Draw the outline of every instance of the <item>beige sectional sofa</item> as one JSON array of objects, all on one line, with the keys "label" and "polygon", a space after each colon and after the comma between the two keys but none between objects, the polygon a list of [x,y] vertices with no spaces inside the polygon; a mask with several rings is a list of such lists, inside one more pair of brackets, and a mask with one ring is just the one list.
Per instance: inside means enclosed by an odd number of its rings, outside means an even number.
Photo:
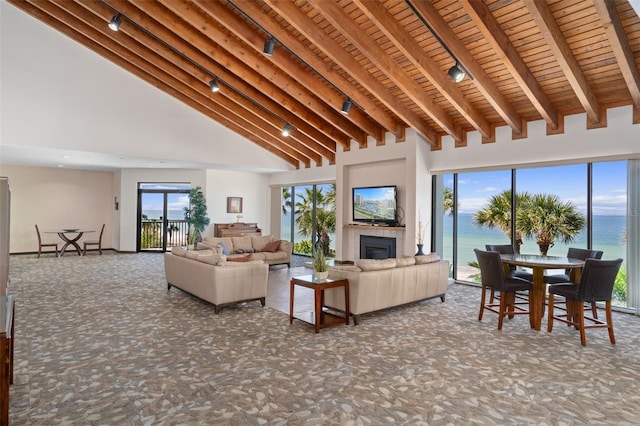
[{"label": "beige sectional sofa", "polygon": [[259,300],[265,307],[269,265],[262,261],[240,262],[229,262],[224,255],[215,254],[211,251],[188,251],[174,246],[171,253],[164,253],[164,264],[168,290],[173,286],[211,303],[215,306],[215,313],[218,314],[223,306],[229,305],[241,302]]},{"label": "beige sectional sofa", "polygon": [[[356,325],[360,322],[360,315],[417,301],[438,297],[444,302],[448,284],[449,270],[449,261],[442,261],[436,253],[424,256],[406,257],[395,259],[364,259],[356,261],[354,266],[338,266],[329,268],[329,278],[340,279],[345,278],[349,280],[349,309]],[[344,292],[340,289],[326,289],[325,294],[325,306],[341,311],[345,310]]]},{"label": "beige sectional sofa", "polygon": [[243,236],[241,237],[205,237],[203,241],[198,244],[198,248],[211,249],[218,253],[227,255],[228,259],[261,260],[270,265],[279,264],[286,264],[290,267],[293,245],[290,241],[282,240],[276,240],[271,236]]}]

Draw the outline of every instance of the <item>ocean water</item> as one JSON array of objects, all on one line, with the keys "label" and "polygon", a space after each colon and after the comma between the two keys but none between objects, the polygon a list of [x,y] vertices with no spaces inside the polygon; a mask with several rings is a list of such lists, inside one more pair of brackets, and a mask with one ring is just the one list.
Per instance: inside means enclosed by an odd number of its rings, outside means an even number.
[{"label": "ocean water", "polygon": [[[168,220],[184,220],[184,210],[168,210]],[[163,210],[151,209],[145,209],[142,214],[146,214],[149,219],[159,219],[163,214]]]},{"label": "ocean water", "polygon": [[[473,214],[458,214],[458,268],[476,260],[473,249],[477,248],[484,249],[485,244],[509,244],[509,240],[501,231],[494,229],[481,228],[474,225],[472,221]],[[626,258],[626,245],[624,238],[626,227],[626,216],[593,216],[593,239],[592,243],[593,249],[602,250],[604,259]],[[569,247],[587,248],[586,228],[570,243],[566,244],[557,241],[547,254],[555,256],[565,256]],[[444,219],[444,257],[452,260],[452,240],[453,218],[447,215]],[[521,254],[539,254],[539,249],[534,239],[526,239],[521,247]]]}]

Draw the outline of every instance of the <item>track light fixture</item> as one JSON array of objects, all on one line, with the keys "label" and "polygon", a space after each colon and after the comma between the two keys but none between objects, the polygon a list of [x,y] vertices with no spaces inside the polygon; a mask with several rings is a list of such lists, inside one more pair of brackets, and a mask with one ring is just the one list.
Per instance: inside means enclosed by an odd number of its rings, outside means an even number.
[{"label": "track light fixture", "polygon": [[352,102],[350,98],[347,98],[343,103],[341,111],[343,114],[348,115],[352,107]]},{"label": "track light fixture", "polygon": [[272,37],[270,37],[270,38],[266,40],[264,45],[263,52],[266,56],[272,56],[276,46],[276,40]]},{"label": "track light fixture", "polygon": [[110,29],[114,31],[118,31],[122,23],[121,15],[119,12],[118,14],[114,16],[111,20],[108,25]]},{"label": "track light fixture", "polygon": [[449,69],[448,74],[456,83],[460,82],[464,79],[465,75],[465,71],[461,68],[458,62],[454,65],[454,66]]},{"label": "track light fixture", "polygon": [[288,123],[286,123],[282,131],[282,135],[286,137],[288,137],[293,129],[291,125]]},{"label": "track light fixture", "polygon": [[218,77],[216,77],[210,81],[209,84],[211,91],[214,92],[214,93],[219,91],[220,89],[218,82]]}]

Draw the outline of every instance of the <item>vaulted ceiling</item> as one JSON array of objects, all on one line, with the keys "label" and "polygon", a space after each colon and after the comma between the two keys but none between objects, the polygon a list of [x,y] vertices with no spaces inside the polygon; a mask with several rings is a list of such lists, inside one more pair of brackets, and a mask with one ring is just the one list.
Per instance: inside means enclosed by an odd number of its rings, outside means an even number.
[{"label": "vaulted ceiling", "polygon": [[[479,132],[486,143],[494,142],[496,126],[510,126],[514,138],[526,137],[528,121],[546,120],[548,134],[563,133],[564,116],[585,112],[587,128],[606,127],[606,108],[633,104],[635,123],[640,123],[640,18],[628,0],[433,0],[252,0],[162,0],[8,0],[10,3],[298,168],[334,163],[337,145],[350,150],[352,140],[361,146],[386,143],[385,134],[402,143],[407,128],[413,128],[435,151],[447,142],[464,149],[468,132]],[[457,61],[467,76],[457,84],[447,74]],[[276,43],[272,56],[264,55],[265,42],[270,39]],[[107,24],[119,13],[122,24],[113,32]],[[341,112],[347,98],[353,103],[348,115]],[[210,84],[214,79],[221,90],[213,93]],[[286,124],[293,129],[287,137],[281,133]]]}]

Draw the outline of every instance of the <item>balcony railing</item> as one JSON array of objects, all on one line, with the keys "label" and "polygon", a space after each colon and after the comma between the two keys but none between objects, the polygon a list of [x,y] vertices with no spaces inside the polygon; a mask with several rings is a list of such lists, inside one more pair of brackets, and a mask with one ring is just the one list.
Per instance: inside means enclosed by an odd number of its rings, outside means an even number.
[{"label": "balcony railing", "polygon": [[165,221],[161,219],[143,219],[141,229],[141,242],[140,246],[141,250],[159,250],[163,249],[162,240],[164,233],[164,226],[167,225],[166,234],[166,247],[169,248],[176,246],[186,246],[188,243],[188,223],[184,220],[169,220]]}]

